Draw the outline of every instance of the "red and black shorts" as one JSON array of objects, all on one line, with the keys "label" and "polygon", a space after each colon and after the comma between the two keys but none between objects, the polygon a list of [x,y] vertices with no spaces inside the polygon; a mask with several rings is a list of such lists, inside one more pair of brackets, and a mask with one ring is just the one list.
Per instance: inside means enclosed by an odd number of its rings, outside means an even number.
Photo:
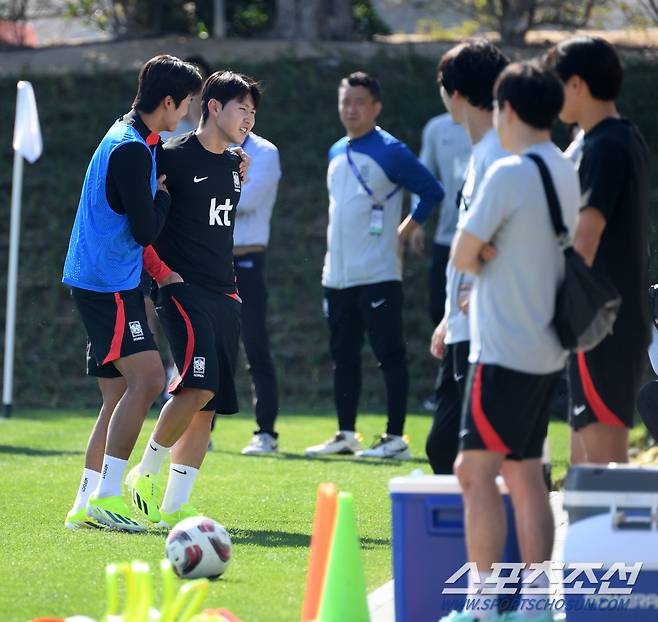
[{"label": "red and black shorts", "polygon": [[598,422],[617,427],[632,427],[636,400],[642,380],[646,358],[646,348],[633,348],[629,343],[623,344],[613,334],[591,351],[571,355],[568,362],[568,370],[570,401],[570,424],[573,430],[577,431],[592,423]]},{"label": "red and black shorts", "polygon": [[238,402],[234,379],[239,344],[241,303],[236,294],[222,294],[188,283],[175,283],[159,289],[156,310],[169,342],[180,376],[169,388],[169,392],[174,394],[184,388],[194,388],[212,391],[215,395],[202,410],[215,412],[219,414],[232,414],[238,412]]},{"label": "red and black shorts", "polygon": [[72,296],[80,313],[88,335],[87,348],[87,374],[94,377],[113,378],[122,376],[119,371],[112,363],[121,358],[144,351],[158,350],[147,322],[143,295],[140,288],[116,292],[98,292],[72,287]]},{"label": "red and black shorts", "polygon": [[503,453],[506,457],[514,459],[541,459],[548,428],[551,396],[560,376],[559,372],[547,374],[532,374],[516,371],[499,365],[478,363],[471,365],[463,407],[460,436],[460,450],[485,450]]}]

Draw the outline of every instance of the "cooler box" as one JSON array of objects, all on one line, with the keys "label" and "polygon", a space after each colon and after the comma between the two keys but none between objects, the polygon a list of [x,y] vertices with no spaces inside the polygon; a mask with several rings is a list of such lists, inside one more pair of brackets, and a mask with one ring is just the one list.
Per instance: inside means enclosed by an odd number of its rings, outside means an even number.
[{"label": "cooler box", "polygon": [[[392,534],[394,586],[396,622],[435,622],[452,609],[462,609],[465,602],[465,595],[442,594],[445,581],[467,562],[464,527],[462,494],[456,476],[448,475],[394,477],[388,485],[392,503]],[[503,562],[516,562],[520,560],[510,499],[502,479],[497,478],[507,512],[507,541]],[[465,574],[450,587],[467,588],[467,575]]]},{"label": "cooler box", "polygon": [[[608,466],[583,465],[570,469],[564,484],[564,507],[569,515],[569,525],[564,545],[565,579],[572,571],[568,565],[579,563],[603,564],[602,568],[591,571],[595,582],[582,573],[568,584],[563,584],[567,622],[656,622],[658,618],[658,469],[612,464]],[[582,588],[591,592],[586,594],[570,594],[565,591],[575,588],[578,581],[582,581]],[[637,562],[643,565],[634,577],[631,569]],[[619,565],[629,568],[624,571]],[[610,586],[603,586],[609,580]]]}]

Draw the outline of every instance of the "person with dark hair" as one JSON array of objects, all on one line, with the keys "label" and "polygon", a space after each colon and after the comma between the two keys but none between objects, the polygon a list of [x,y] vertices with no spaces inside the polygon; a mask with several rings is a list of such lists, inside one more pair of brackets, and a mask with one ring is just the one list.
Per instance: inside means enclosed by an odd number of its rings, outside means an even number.
[{"label": "person with dark hair", "polygon": [[[171,139],[164,146],[159,159],[159,169],[166,174],[171,195],[170,213],[164,228],[154,244],[157,254],[185,280],[159,290],[156,308],[170,343],[180,376],[168,389],[173,396],[164,406],[139,464],[129,472],[126,481],[135,509],[153,523],[169,529],[185,518],[200,514],[188,501],[208,446],[214,414],[231,414],[239,411],[234,378],[240,328],[240,298],[237,290],[233,262],[233,235],[236,207],[241,195],[240,156],[228,148],[231,144],[242,143],[253,127],[260,94],[258,84],[247,76],[231,72],[216,72],[206,80],[201,94],[202,120],[197,130]],[[158,477],[163,462],[171,452],[171,462],[168,483],[162,500]]]},{"label": "person with dark hair", "polygon": [[172,56],[158,56],[148,61],[140,70],[138,91],[133,109],[114,123],[98,146],[87,169],[63,271],[63,282],[69,286],[88,334],[87,355],[87,374],[98,378],[103,404],[87,447],[84,472],[75,502],[64,523],[70,529],[101,525],[124,531],[143,531],[145,527],[134,520],[122,496],[121,486],[124,471],[148,410],[164,384],[164,372],[145,314],[144,301],[139,285],[143,264],[160,287],[181,279],[159,260],[150,246],[162,229],[169,210],[170,198],[164,183],[167,176],[156,173],[156,150],[161,130],[174,130],[181,117],[186,114],[191,94],[200,88],[201,79],[195,68]]},{"label": "person with dark hair", "polygon": [[[499,159],[490,167],[464,219],[460,221],[453,246],[452,262],[458,270],[475,275],[470,314],[471,335],[469,375],[462,414],[459,454],[454,467],[463,492],[468,560],[478,568],[479,577],[469,576],[469,594],[478,594],[491,574],[492,564],[502,561],[506,528],[504,507],[495,479],[501,473],[511,495],[522,561],[526,565],[545,562],[551,559],[553,539],[553,519],[542,467],[542,451],[548,428],[550,396],[567,359],[552,323],[557,289],[564,276],[564,257],[552,225],[541,168],[554,186],[566,228],[574,232],[580,197],[578,177],[572,162],[550,141],[550,129],[561,108],[563,96],[559,78],[541,65],[526,62],[509,65],[496,81],[494,120],[501,146],[514,155]],[[504,617],[509,622],[527,620],[550,622],[554,616],[534,603]],[[469,622],[482,619],[499,619],[495,611],[466,610],[442,618],[443,622]],[[534,571],[522,570],[523,584],[537,590],[548,587],[548,577],[530,578]],[[545,596],[524,594],[524,599],[539,599]]]},{"label": "person with dark hair", "polygon": [[[472,150],[459,196],[459,220],[464,219],[488,168],[497,160],[509,154],[501,147],[493,125],[493,89],[495,81],[508,62],[500,50],[484,38],[460,43],[444,54],[439,63],[438,80],[442,99],[453,120],[464,127],[471,143]],[[457,454],[460,414],[465,385],[470,334],[467,302],[473,278],[457,271],[452,263],[448,262],[446,272],[446,296],[445,309],[432,337],[431,352],[440,362],[436,393],[437,399],[432,426],[426,442],[426,451],[434,473],[451,474]]]},{"label": "person with dark hair", "polygon": [[[425,219],[444,196],[443,188],[404,144],[375,124],[382,109],[381,88],[376,78],[357,71],[341,81],[338,88],[338,112],[347,134],[330,148],[327,178],[330,204],[326,254],[323,269],[324,309],[330,331],[330,351],[334,366],[334,392],[339,429],[335,436],[324,443],[306,448],[306,455],[333,454],[355,454],[364,457],[406,459],[410,457],[409,448],[403,437],[408,391],[408,372],[402,324],[402,295],[400,244]],[[383,373],[387,397],[388,427],[369,450],[362,451],[355,429],[361,386],[361,352],[365,330]],[[401,224],[402,187],[418,194],[421,200]]]},{"label": "person with dark hair", "polygon": [[577,123],[584,131],[584,140],[578,168],[583,193],[583,200],[574,238],[574,247],[595,270],[608,278],[621,294],[622,304],[612,333],[591,351],[571,356],[569,361],[571,442],[571,464],[621,462],[628,461],[628,429],[633,425],[634,405],[643,374],[646,349],[650,340],[650,325],[645,296],[647,284],[649,181],[648,148],[637,127],[619,114],[614,101],[621,89],[623,70],[619,56],[611,44],[597,37],[577,37],[561,42],[548,52],[544,61],[559,74],[564,86],[565,101],[559,118],[566,123]]},{"label": "person with dark hair", "polygon": [[[170,138],[185,133],[196,130],[201,119],[201,86],[198,91],[194,93],[189,105],[187,114],[180,121],[175,131],[171,132],[164,132],[160,135],[164,143]],[[185,58],[185,61],[195,66],[199,72],[204,82],[212,72],[211,68],[205,59],[199,55],[194,55]]]}]

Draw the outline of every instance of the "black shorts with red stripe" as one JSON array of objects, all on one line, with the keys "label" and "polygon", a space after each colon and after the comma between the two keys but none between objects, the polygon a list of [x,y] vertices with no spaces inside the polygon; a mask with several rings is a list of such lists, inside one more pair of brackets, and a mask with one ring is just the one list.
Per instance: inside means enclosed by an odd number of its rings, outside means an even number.
[{"label": "black shorts with red stripe", "polygon": [[486,450],[501,453],[511,459],[541,459],[548,428],[551,396],[561,372],[546,374],[528,374],[493,364],[471,364],[463,406],[460,436],[460,450]]},{"label": "black shorts with red stripe", "polygon": [[121,358],[144,351],[158,350],[147,322],[143,295],[140,288],[122,291],[105,293],[71,287],[72,296],[80,313],[87,332],[87,374],[95,377],[112,378],[122,376],[113,362]]},{"label": "black shorts with red stripe", "polygon": [[570,401],[570,424],[573,430],[577,431],[592,423],[598,422],[612,426],[630,428],[633,424],[636,398],[640,388],[646,363],[646,348],[634,348],[627,342],[625,346],[613,334],[591,351],[571,355],[568,362],[568,370]]},{"label": "black shorts with red stripe", "polygon": [[169,342],[180,375],[169,388],[169,392],[174,394],[186,387],[212,391],[215,395],[202,410],[215,412],[219,414],[232,414],[238,412],[238,402],[234,379],[239,344],[241,303],[237,294],[225,294],[213,291],[188,283],[176,283],[161,288],[158,293],[156,310]]}]

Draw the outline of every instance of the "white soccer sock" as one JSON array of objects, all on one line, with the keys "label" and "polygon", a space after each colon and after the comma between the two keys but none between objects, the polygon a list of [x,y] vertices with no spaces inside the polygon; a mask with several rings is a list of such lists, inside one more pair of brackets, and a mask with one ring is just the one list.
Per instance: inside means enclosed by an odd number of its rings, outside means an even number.
[{"label": "white soccer sock", "polygon": [[[493,573],[487,572],[479,571],[479,576],[480,582],[476,583],[471,573],[468,574],[468,584],[469,594],[466,598],[466,603],[473,602],[483,598],[481,592],[485,585],[486,580]],[[495,607],[492,609],[482,609],[468,608],[465,606],[463,613],[477,620],[485,620],[491,617],[497,616],[497,610]],[[490,596],[489,598],[495,598],[495,596]]]},{"label": "white soccer sock", "polygon": [[84,468],[83,473],[77,495],[73,507],[73,512],[77,512],[86,506],[89,498],[97,487],[100,479],[100,473],[91,469]]},{"label": "white soccer sock", "polygon": [[113,496],[122,496],[122,480],[128,461],[105,454],[104,456],[103,465],[98,486],[95,492],[96,498],[105,498]]},{"label": "white soccer sock", "polygon": [[142,474],[148,472],[156,474],[160,472],[161,467],[170,452],[170,447],[166,447],[159,444],[154,440],[152,435],[146,446],[142,459],[137,468],[139,473]]},{"label": "white soccer sock", "polygon": [[[523,618],[529,620],[545,614],[545,610],[536,608],[538,601],[546,599],[549,595],[546,593],[542,594],[526,594],[522,593],[521,597],[524,603],[524,607],[520,611]],[[535,572],[531,570],[522,570],[522,584],[524,588],[546,588],[546,592],[549,592],[549,580],[546,574],[542,572],[532,583],[527,583],[529,576]],[[533,602],[535,606],[530,606]]]},{"label": "white soccer sock", "polygon": [[186,465],[174,464],[172,463],[170,467],[168,482],[161,508],[162,512],[169,514],[179,509],[182,504],[188,502],[194,484],[199,472],[198,469]]},{"label": "white soccer sock", "polygon": [[349,431],[341,430],[339,431],[347,440],[351,440],[355,438],[356,432],[354,431]]}]

